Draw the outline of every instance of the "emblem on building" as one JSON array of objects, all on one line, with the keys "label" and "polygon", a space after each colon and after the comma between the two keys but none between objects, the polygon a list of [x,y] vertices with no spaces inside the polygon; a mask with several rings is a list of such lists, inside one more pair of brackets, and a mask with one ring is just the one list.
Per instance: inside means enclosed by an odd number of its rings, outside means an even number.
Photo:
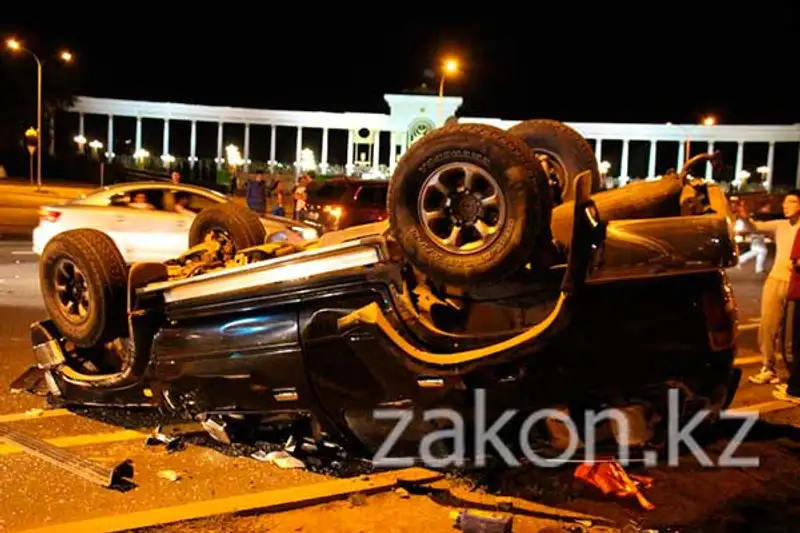
[{"label": "emblem on building", "polygon": [[420,117],[411,123],[408,129],[408,144],[409,146],[418,140],[430,131],[435,128],[435,124],[428,118],[424,117]]}]

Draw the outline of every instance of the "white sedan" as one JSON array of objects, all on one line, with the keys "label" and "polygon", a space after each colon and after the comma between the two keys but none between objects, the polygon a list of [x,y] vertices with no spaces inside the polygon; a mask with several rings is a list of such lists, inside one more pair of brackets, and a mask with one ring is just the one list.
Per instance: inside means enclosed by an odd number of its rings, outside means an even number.
[{"label": "white sedan", "polygon": [[[45,206],[40,209],[40,221],[33,233],[33,251],[39,255],[51,238],[64,231],[79,228],[90,228],[103,231],[115,242],[127,263],[144,262],[164,262],[186,250],[189,240],[189,229],[196,214],[205,208],[222,203],[234,203],[232,198],[216,191],[192,185],[167,182],[134,182],[109,186],[98,189],[80,198],[61,205]],[[270,215],[261,217],[270,240],[285,240],[292,242],[315,239],[319,236],[315,228],[305,223]]]}]

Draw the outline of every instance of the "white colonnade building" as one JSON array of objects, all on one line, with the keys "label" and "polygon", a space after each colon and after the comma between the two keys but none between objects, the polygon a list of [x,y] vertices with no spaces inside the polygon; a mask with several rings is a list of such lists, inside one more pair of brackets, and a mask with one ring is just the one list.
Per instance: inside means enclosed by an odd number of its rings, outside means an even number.
[{"label": "white colonnade building", "polygon": [[[70,111],[79,115],[79,137],[84,138],[84,115],[104,115],[108,120],[106,146],[114,150],[114,117],[131,117],[136,119],[135,150],[142,150],[142,119],[155,119],[163,121],[162,159],[170,159],[170,124],[178,120],[191,123],[189,162],[197,161],[197,124],[204,122],[217,124],[216,161],[218,165],[224,161],[223,128],[225,124],[244,124],[243,160],[248,161],[250,154],[250,125],[271,126],[270,145],[270,165],[276,162],[276,127],[296,128],[296,161],[300,161],[303,148],[303,132],[312,129],[322,129],[322,141],[319,165],[323,173],[328,166],[329,130],[343,130],[348,132],[346,167],[348,174],[355,167],[354,146],[365,142],[372,145],[375,156],[370,163],[376,170],[381,161],[380,132],[389,132],[388,169],[392,171],[400,155],[417,139],[455,114],[463,102],[462,98],[419,94],[388,94],[384,96],[389,108],[389,114],[349,112],[328,112],[255,109],[85,97],[79,97]],[[657,143],[678,142],[678,153],[674,167],[679,169],[685,159],[685,141],[707,143],[709,153],[714,151],[715,143],[737,143],[734,177],[742,174],[745,143],[766,143],[768,151],[762,172],[766,174],[765,186],[769,191],[772,180],[776,143],[793,143],[800,149],[800,125],[716,125],[620,123],[568,123],[585,137],[595,141],[595,151],[598,161],[603,161],[603,141],[622,141],[622,153],[618,172],[612,173],[625,181],[629,178],[630,144],[633,140],[649,142],[648,177],[656,176]],[[520,121],[489,118],[459,117],[459,121],[489,124],[506,129]],[[800,156],[795,181],[800,187]],[[707,165],[705,178],[712,178],[712,168]]]}]

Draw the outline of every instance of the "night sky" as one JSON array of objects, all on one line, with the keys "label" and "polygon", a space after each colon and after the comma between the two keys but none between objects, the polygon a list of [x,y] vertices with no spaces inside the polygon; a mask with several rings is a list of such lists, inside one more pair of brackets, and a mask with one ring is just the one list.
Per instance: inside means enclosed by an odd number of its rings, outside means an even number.
[{"label": "night sky", "polygon": [[[16,36],[44,56],[65,47],[74,52],[77,62],[62,73],[77,95],[290,110],[389,112],[382,95],[427,84],[437,89],[439,80],[425,76],[447,56],[459,58],[464,71],[446,84],[446,94],[464,97],[459,115],[510,119],[549,118],[570,122],[606,122],[697,123],[705,114],[713,114],[721,124],[800,124],[800,30],[796,2],[659,2],[628,4],[636,8],[609,7],[610,2],[557,2],[552,5],[499,3],[453,4],[451,16],[426,17],[431,3],[372,3],[342,12],[340,2],[321,6],[266,3],[258,9],[220,4],[183,11],[167,4],[104,6],[80,5],[24,17],[5,11],[0,18],[0,34]],[[0,57],[0,106],[29,106],[7,96],[36,89],[34,64],[4,52]],[[797,146],[778,146],[776,179],[794,182]],[[200,157],[214,157],[215,127],[206,123],[197,135]],[[174,125],[175,155],[187,155],[188,125]],[[144,142],[151,150],[160,148],[160,123],[144,125]],[[764,164],[767,145],[745,150],[745,168]],[[646,171],[646,143],[631,149],[633,173]],[[292,133],[278,134],[279,154],[292,159],[294,147]],[[267,158],[268,142],[255,132],[252,158]],[[241,124],[225,131],[225,142],[241,143]],[[87,119],[87,126],[101,139],[105,118]],[[337,132],[331,158],[344,158],[342,132]],[[116,130],[131,143],[133,119]],[[660,150],[658,167],[672,164],[675,156]],[[69,144],[77,124],[60,136]],[[726,148],[726,159],[735,158],[735,144]],[[604,147],[611,158],[620,148]],[[317,135],[307,141],[317,150]],[[3,10],[20,10],[13,4]]]},{"label": "night sky", "polygon": [[[608,2],[562,4],[563,8],[507,8],[513,4],[480,3],[469,10],[475,18],[456,16],[467,11],[465,2],[458,5],[451,17],[423,17],[409,4],[372,3],[348,12],[307,8],[302,10],[266,2],[260,15],[249,17],[244,8],[232,12],[222,3],[213,9],[165,12],[139,4],[106,13],[106,8],[76,8],[20,18],[4,11],[0,24],[3,35],[13,33],[44,54],[64,45],[74,51],[78,60],[77,93],[96,96],[284,109],[386,112],[382,94],[419,85],[444,53],[462,58],[466,72],[447,85],[447,92],[465,97],[461,115],[519,119],[545,116],[567,121],[695,122],[703,113],[716,113],[723,123],[800,123],[800,35],[796,3],[760,1],[737,4],[705,2],[666,2],[636,3],[637,9],[611,8]],[[308,20],[309,13],[318,13],[316,20]]]}]

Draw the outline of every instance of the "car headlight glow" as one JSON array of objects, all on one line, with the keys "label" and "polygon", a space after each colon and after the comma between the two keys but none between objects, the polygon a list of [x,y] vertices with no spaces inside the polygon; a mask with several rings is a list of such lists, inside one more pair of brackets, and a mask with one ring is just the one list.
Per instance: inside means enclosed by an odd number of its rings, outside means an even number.
[{"label": "car headlight glow", "polygon": [[302,236],[304,240],[315,240],[319,238],[318,232],[314,228],[298,227],[292,227],[292,231],[293,230],[298,233]]}]

